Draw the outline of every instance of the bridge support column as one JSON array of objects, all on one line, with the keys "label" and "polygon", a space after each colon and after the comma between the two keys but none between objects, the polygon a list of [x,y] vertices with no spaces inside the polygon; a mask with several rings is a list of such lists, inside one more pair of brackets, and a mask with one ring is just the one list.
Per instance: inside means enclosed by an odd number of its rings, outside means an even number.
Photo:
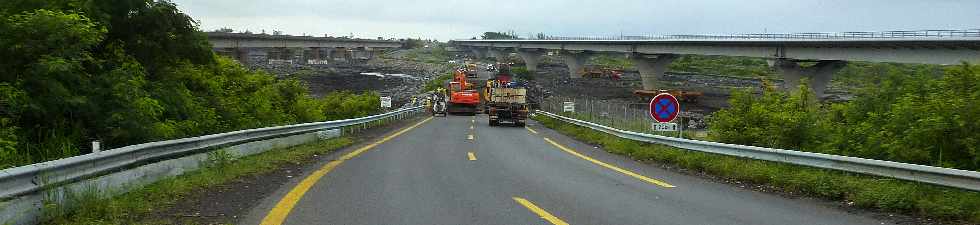
[{"label": "bridge support column", "polygon": [[509,53],[507,50],[503,49],[497,49],[491,48],[486,51],[488,52],[490,57],[492,57],[498,61],[500,61],[506,57]]},{"label": "bridge support column", "polygon": [[317,64],[320,62],[321,58],[321,49],[318,47],[311,47],[310,50],[310,56],[308,57],[307,58],[305,63],[310,64],[311,60],[315,63],[311,63],[313,64]]},{"label": "bridge support column", "polygon": [[249,61],[250,53],[248,49],[246,48],[236,48],[235,51],[235,56],[236,58],[241,64],[246,65]]},{"label": "bridge support column", "polygon": [[487,51],[488,50],[475,47],[470,49],[476,58],[477,59],[482,59],[487,57]]},{"label": "bridge support column", "polygon": [[534,49],[519,49],[517,52],[522,59],[524,60],[526,67],[532,74],[537,71],[537,68],[540,60],[544,53],[540,50]]},{"label": "bridge support column", "polygon": [[658,81],[662,78],[670,63],[680,56],[673,54],[658,54],[655,58],[651,58],[647,55],[639,54],[633,54],[630,58],[639,71],[644,91],[645,90],[658,90],[661,86]]},{"label": "bridge support column", "polygon": [[800,84],[800,80],[804,77],[809,77],[809,86],[818,98],[824,97],[825,91],[834,74],[846,66],[846,61],[828,60],[820,61],[815,65],[806,68],[802,67],[795,61],[784,59],[775,61],[774,65],[778,73],[782,75],[784,82],[782,88],[788,91],[795,90]]},{"label": "bridge support column", "polygon": [[593,54],[589,52],[579,52],[577,53],[569,51],[562,51],[562,57],[564,61],[568,68],[569,77],[573,79],[581,77],[579,73],[580,71],[591,56]]}]

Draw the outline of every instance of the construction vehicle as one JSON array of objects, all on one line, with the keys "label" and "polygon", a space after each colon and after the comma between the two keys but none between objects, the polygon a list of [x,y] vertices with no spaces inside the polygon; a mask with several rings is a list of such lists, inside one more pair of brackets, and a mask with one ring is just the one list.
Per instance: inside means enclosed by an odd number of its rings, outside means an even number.
[{"label": "construction vehicle", "polygon": [[468,114],[476,114],[480,101],[480,95],[466,79],[468,75],[467,74],[468,68],[466,69],[459,69],[454,72],[453,80],[447,84],[447,96],[449,96],[448,105],[446,111],[451,114],[459,114],[463,113]]},{"label": "construction vehicle", "polygon": [[623,70],[619,69],[615,69],[606,67],[592,66],[586,66],[579,70],[579,75],[584,78],[610,78],[616,80],[622,79]]},{"label": "construction vehicle", "polygon": [[[503,72],[498,74],[493,78],[488,80],[485,89],[486,100],[485,105],[489,120],[489,126],[497,126],[504,122],[508,122],[521,127],[525,126],[528,115],[529,109],[526,99],[527,89],[517,82],[513,81],[511,76],[508,72]],[[499,71],[510,71],[504,67],[498,67]]]},{"label": "construction vehicle", "polygon": [[437,91],[433,93],[427,97],[427,107],[433,116],[447,116],[446,104],[446,100],[444,96],[444,92]]},{"label": "construction vehicle", "polygon": [[468,78],[477,78],[478,76],[478,68],[476,64],[467,64],[467,65],[465,69],[465,77]]}]

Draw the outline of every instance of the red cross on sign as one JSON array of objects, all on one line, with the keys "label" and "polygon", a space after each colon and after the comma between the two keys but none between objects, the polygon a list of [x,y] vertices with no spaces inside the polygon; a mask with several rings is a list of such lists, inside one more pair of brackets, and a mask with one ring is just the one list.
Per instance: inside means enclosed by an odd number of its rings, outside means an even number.
[{"label": "red cross on sign", "polygon": [[661,93],[652,99],[649,104],[649,115],[655,120],[659,122],[664,123],[670,122],[675,119],[680,110],[680,106],[678,100],[672,95],[668,93]]}]

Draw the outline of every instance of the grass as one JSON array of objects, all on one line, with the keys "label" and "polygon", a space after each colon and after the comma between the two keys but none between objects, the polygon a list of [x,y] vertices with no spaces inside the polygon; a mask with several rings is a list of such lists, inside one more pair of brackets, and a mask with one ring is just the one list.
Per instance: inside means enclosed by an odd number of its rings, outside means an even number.
[{"label": "grass", "polygon": [[352,144],[352,138],[343,137],[282,149],[277,149],[235,160],[224,151],[216,151],[209,154],[206,168],[156,182],[140,189],[107,199],[101,198],[102,194],[92,191],[70,194],[66,198],[79,206],[70,211],[53,204],[45,204],[45,212],[47,219],[46,224],[180,224],[194,223],[190,221],[171,221],[149,218],[152,213],[169,209],[181,199],[198,190],[230,182],[248,175],[259,174],[272,171],[284,165],[307,161],[314,155],[325,154]]},{"label": "grass", "polygon": [[640,161],[655,161],[674,165],[691,170],[703,172],[725,178],[758,184],[769,185],[784,192],[836,201],[840,201],[863,208],[921,216],[943,220],[964,221],[968,223],[980,223],[980,192],[978,192],[886,178],[869,176],[845,172],[814,168],[692,151],[662,145],[646,143],[624,139],[557,120],[546,116],[538,115],[534,119],[546,126],[562,133],[583,141],[603,146],[606,151],[627,156]]}]

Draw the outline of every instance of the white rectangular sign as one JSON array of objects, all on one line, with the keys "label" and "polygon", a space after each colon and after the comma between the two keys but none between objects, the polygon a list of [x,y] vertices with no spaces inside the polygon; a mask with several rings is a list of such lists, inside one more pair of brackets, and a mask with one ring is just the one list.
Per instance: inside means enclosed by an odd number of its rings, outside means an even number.
[{"label": "white rectangular sign", "polygon": [[391,97],[380,97],[381,103],[381,107],[384,108],[391,108],[392,106]]},{"label": "white rectangular sign", "polygon": [[652,123],[652,129],[655,131],[678,131],[678,124],[674,123],[663,123],[656,122]]},{"label": "white rectangular sign", "polygon": [[575,112],[575,103],[573,102],[563,102],[563,112]]}]

